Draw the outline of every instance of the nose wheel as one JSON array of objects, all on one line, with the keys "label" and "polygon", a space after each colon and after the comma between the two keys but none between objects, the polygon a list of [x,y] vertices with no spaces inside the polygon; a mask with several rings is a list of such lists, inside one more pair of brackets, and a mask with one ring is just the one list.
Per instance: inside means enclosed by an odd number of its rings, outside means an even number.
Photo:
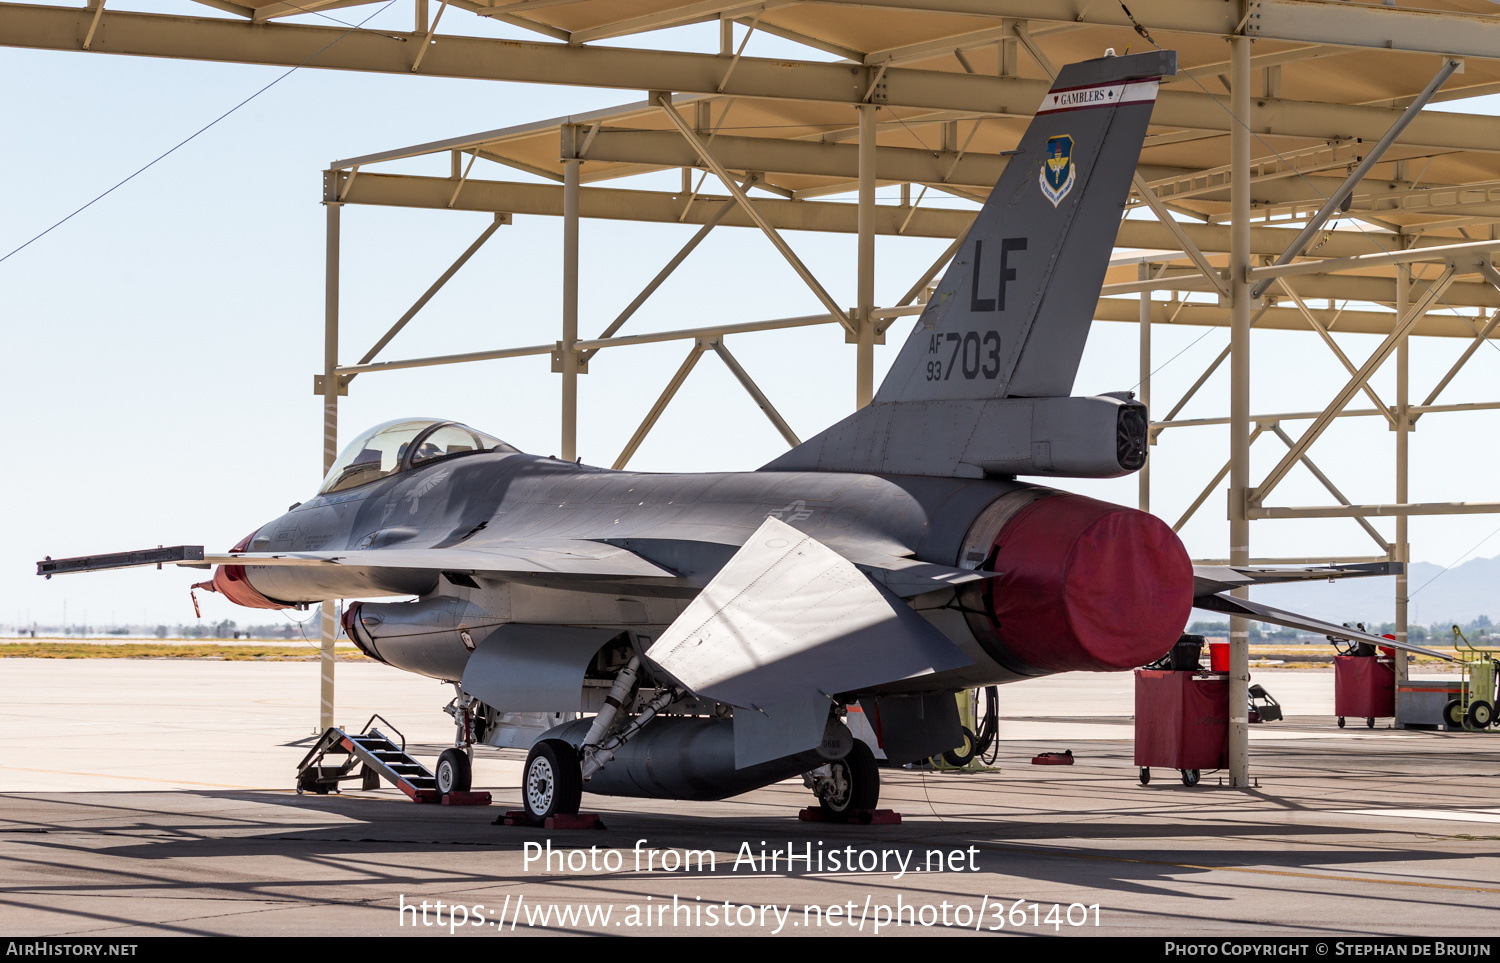
[{"label": "nose wheel", "polygon": [[470,792],[472,781],[472,766],[467,753],[458,748],[450,748],[440,755],[435,771],[435,776],[437,788],[441,794],[446,795],[456,792]]}]

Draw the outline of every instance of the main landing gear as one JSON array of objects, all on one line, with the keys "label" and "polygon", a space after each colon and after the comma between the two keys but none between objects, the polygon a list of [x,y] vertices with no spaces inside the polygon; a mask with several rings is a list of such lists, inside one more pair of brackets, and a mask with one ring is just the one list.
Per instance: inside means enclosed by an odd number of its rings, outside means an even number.
[{"label": "main landing gear", "polygon": [[856,739],[849,753],[842,759],[829,763],[827,776],[820,780],[815,788],[821,809],[832,816],[845,817],[854,812],[875,809],[879,799],[880,784],[878,767],[871,750],[862,740]]},{"label": "main landing gear", "polygon": [[582,783],[580,763],[573,747],[562,740],[546,739],[535,744],[529,753],[523,773],[522,795],[524,808],[529,821],[538,824],[553,816],[577,814],[581,805]]}]

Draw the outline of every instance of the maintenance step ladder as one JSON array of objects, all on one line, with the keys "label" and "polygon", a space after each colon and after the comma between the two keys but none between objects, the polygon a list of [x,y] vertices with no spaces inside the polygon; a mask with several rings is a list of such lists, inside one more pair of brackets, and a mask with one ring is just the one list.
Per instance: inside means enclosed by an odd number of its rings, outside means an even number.
[{"label": "maintenance step ladder", "polygon": [[[441,793],[434,774],[406,752],[404,735],[381,716],[373,715],[360,733],[351,733],[337,727],[329,727],[298,765],[296,785],[298,793],[310,792],[321,795],[338,790],[339,782],[359,779],[363,790],[379,789],[382,778],[394,785],[416,803],[441,803],[447,805],[487,805],[491,794],[483,792],[459,792]],[[400,737],[400,745],[372,725],[378,718]],[[337,764],[331,764],[330,756],[345,758]]]}]

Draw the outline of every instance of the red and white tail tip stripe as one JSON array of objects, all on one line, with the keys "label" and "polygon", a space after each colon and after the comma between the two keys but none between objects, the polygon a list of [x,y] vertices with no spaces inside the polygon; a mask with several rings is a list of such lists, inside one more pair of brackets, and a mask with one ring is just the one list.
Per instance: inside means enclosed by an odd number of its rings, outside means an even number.
[{"label": "red and white tail tip stripe", "polygon": [[1159,86],[1159,79],[1126,83],[1097,85],[1077,88],[1049,91],[1037,112],[1039,114],[1104,107],[1111,107],[1122,104],[1155,102]]}]

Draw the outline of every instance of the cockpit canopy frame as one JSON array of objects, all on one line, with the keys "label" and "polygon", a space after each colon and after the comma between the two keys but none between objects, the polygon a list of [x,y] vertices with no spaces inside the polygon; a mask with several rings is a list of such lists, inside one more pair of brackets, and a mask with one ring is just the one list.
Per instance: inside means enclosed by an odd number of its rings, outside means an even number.
[{"label": "cockpit canopy frame", "polygon": [[400,418],[380,424],[363,433],[346,447],[332,466],[319,489],[319,495],[349,490],[389,476],[453,457],[481,452],[517,452],[516,448],[499,439],[455,421],[431,418]]}]

